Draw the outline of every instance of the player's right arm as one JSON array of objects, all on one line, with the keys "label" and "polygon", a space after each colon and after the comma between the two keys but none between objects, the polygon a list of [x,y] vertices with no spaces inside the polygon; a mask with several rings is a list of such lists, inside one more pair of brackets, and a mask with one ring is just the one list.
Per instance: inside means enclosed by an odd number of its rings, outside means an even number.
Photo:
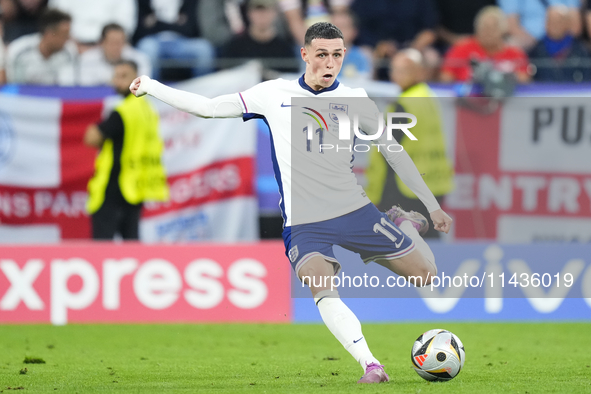
[{"label": "player's right arm", "polygon": [[130,86],[130,90],[136,97],[140,97],[146,94],[150,95],[182,111],[204,118],[228,118],[241,117],[244,112],[240,97],[238,93],[219,96],[211,99],[200,95],[183,91],[169,87],[144,75],[135,79]]}]

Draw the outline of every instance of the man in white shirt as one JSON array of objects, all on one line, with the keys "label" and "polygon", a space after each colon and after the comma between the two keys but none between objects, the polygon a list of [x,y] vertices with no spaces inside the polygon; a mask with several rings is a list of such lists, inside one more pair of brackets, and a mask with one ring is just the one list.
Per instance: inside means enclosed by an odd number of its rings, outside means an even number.
[{"label": "man in white shirt", "polygon": [[72,15],[72,37],[80,47],[81,52],[99,43],[102,27],[109,23],[117,23],[123,27],[128,37],[132,36],[136,28],[137,18],[137,11],[136,0],[49,0],[49,7],[55,8]]},{"label": "man in white shirt", "polygon": [[[314,108],[296,107],[301,98],[327,98],[325,105],[335,111],[347,110],[347,100],[359,100],[378,116],[378,110],[363,89],[351,89],[342,85],[337,79],[346,50],[341,31],[329,22],[319,22],[307,29],[301,55],[306,65],[306,72],[299,80],[291,81],[279,79],[261,83],[241,93],[220,96],[212,99],[170,88],[144,76],[137,78],[129,88],[137,96],[149,94],[183,111],[205,118],[226,118],[242,116],[245,120],[262,117],[270,127],[274,167],[282,199],[281,204],[285,224],[283,235],[287,255],[298,277],[308,284],[323,320],[333,334],[362,367],[365,373],[358,383],[378,383],[390,380],[381,364],[372,354],[362,332],[359,320],[341,300],[337,290],[331,289],[331,280],[322,284],[322,278],[332,278],[342,268],[332,252],[332,245],[338,245],[359,253],[366,262],[374,261],[418,285],[427,285],[436,271],[433,253],[419,234],[428,228],[428,222],[422,215],[393,208],[390,218],[376,209],[356,182],[350,163],[351,154],[342,156],[311,149],[293,116],[305,109],[320,115]],[[395,153],[381,149],[387,161],[426,206],[437,230],[449,232],[452,220],[440,207],[405,150]],[[375,130],[372,123],[379,122],[376,118],[359,118],[360,128],[365,131]],[[335,138],[326,122],[334,121],[332,114],[330,120],[317,121],[320,127],[316,132]],[[376,141],[385,144],[389,142],[383,134]],[[291,133],[295,123],[297,133]]]},{"label": "man in white shirt", "polygon": [[79,84],[84,86],[101,85],[110,85],[113,75],[113,71],[116,64],[123,60],[133,60],[138,66],[139,75],[152,75],[150,60],[146,55],[130,46],[127,40],[126,34],[122,26],[112,23],[105,26],[102,31],[100,44],[86,51],[80,56],[79,79]]},{"label": "man in white shirt", "polygon": [[40,33],[23,36],[15,40],[9,45],[7,53],[6,66],[7,79],[9,83],[24,84],[55,85],[67,86],[75,84],[77,62],[77,52],[75,44],[69,40],[70,36],[71,17],[67,14],[57,10],[48,9],[40,16]]}]

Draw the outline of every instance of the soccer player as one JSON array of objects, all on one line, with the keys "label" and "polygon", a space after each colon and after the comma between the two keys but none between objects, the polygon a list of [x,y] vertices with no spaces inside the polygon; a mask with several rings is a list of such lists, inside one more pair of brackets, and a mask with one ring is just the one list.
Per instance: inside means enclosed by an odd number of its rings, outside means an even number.
[{"label": "soccer player", "polygon": [[[330,23],[320,22],[313,25],[307,30],[301,56],[306,65],[306,72],[297,80],[289,81],[280,79],[263,82],[243,92],[209,99],[199,95],[175,90],[145,76],[135,79],[129,89],[138,97],[148,94],[181,110],[203,118],[264,117],[271,131],[276,176],[282,196],[281,205],[284,221],[283,235],[286,251],[297,276],[309,285],[316,304],[327,327],[361,366],[365,372],[358,383],[378,383],[390,380],[380,362],[373,356],[363,335],[359,320],[341,300],[337,290],[330,289],[330,284],[317,279],[331,277],[340,271],[340,266],[331,248],[336,244],[359,253],[366,262],[374,261],[420,285],[427,285],[436,271],[433,253],[418,233],[427,230],[428,222],[425,216],[396,207],[389,211],[390,218],[377,210],[357,183],[348,160],[328,161],[333,155],[306,156],[306,144],[292,144],[292,122],[290,108],[292,98],[308,97],[355,98],[370,101],[364,89],[351,89],[342,85],[337,79],[346,51],[341,31]],[[393,153],[383,149],[384,156],[401,178],[426,206],[436,229],[445,232],[449,231],[452,220],[441,208],[406,152]],[[293,202],[308,207],[302,216],[293,215]],[[302,171],[297,162],[314,162],[316,171]]]}]

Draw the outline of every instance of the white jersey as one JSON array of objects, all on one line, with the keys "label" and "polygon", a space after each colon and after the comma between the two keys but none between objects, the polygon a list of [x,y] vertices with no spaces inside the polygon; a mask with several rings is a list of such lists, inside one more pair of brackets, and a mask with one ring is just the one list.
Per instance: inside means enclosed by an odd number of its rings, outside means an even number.
[{"label": "white jersey", "polygon": [[[224,95],[211,99],[195,94],[174,89],[143,76],[137,91],[140,95],[147,93],[180,110],[205,118],[230,118],[242,116],[244,120],[263,118],[270,128],[274,169],[281,196],[281,207],[285,226],[318,222],[338,217],[356,210],[370,203],[362,188],[358,185],[352,169],[354,147],[353,130],[343,127],[343,133],[349,140],[341,140],[339,128],[340,115],[346,114],[354,126],[354,114],[359,114],[359,128],[367,135],[373,135],[384,127],[379,124],[382,117],[376,106],[363,89],[350,89],[335,81],[331,86],[316,92],[307,85],[302,77],[298,80],[290,81],[279,79],[261,83],[241,93]],[[380,149],[386,160],[405,183],[425,205],[430,213],[440,208],[439,204],[423,180],[415,165],[405,151],[388,151]],[[389,146],[398,144],[383,133],[380,138],[375,139],[378,144]],[[329,144],[340,148],[320,152],[320,144]],[[312,126],[313,138],[308,141],[307,125]],[[373,141],[363,141],[369,147]],[[315,130],[314,121],[320,126]]]},{"label": "white jersey", "polygon": [[[374,103],[368,98],[364,89],[354,89],[345,87],[336,80],[331,87],[318,91],[312,90],[302,79],[290,81],[280,79],[264,82],[240,93],[245,120],[262,116],[270,128],[272,145],[273,165],[281,196],[281,207],[286,226],[323,221],[349,213],[370,203],[364,191],[357,181],[352,169],[353,152],[351,148],[353,141],[338,141],[338,123],[329,116],[329,106],[348,106],[345,102],[346,98],[367,98],[366,102],[371,106],[371,113],[376,121],[379,113]],[[317,119],[322,119],[323,134],[322,141],[318,141],[318,130],[313,140],[308,141],[306,131],[293,130],[296,121],[291,115],[302,114],[301,107],[294,110],[293,99],[299,97],[334,98],[316,102]],[[320,155],[319,142],[335,146],[339,144],[346,151],[326,150]]]}]

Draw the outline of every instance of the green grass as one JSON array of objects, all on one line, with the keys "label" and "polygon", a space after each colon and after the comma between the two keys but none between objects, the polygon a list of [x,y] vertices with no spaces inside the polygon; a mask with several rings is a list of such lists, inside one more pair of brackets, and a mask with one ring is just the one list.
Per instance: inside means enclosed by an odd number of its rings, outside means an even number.
[{"label": "green grass", "polygon": [[[374,353],[386,367],[391,379],[390,383],[378,385],[356,385],[362,370],[323,325],[71,325],[60,327],[41,325],[0,325],[0,391],[23,387],[25,392],[85,392],[116,391],[128,393],[211,392],[345,393],[349,392],[396,393],[591,393],[591,324],[578,323],[560,324],[539,323],[529,324],[492,323],[488,324],[458,323],[442,324],[422,323],[418,324],[364,324],[364,333]],[[457,334],[464,342],[467,357],[465,367],[453,381],[440,383],[427,383],[412,370],[409,353],[413,342],[419,334],[431,328],[445,328]],[[26,356],[46,363],[23,363]]]}]

